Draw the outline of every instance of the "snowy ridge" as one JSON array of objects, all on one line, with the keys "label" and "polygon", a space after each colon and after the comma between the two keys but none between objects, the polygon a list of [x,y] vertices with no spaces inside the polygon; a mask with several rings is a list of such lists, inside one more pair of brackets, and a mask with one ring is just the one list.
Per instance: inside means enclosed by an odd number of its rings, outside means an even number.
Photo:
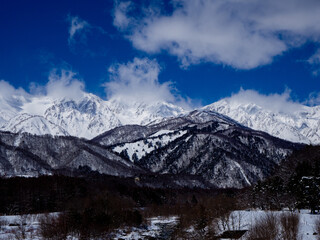
[{"label": "snowy ridge", "polygon": [[53,135],[75,136],[90,139],[110,129],[127,124],[137,124],[144,125],[153,122],[160,122],[163,118],[177,116],[186,113],[182,108],[166,102],[156,102],[147,104],[139,102],[130,102],[132,103],[123,102],[119,99],[114,99],[106,101],[92,94],[84,94],[80,99],[52,99],[48,97],[29,97],[5,99],[0,98],[1,113],[0,120],[0,131],[25,132],[38,135],[50,134]]},{"label": "snowy ridge", "polygon": [[275,112],[264,108],[253,103],[243,103],[232,101],[229,99],[224,99],[204,107],[203,109],[214,111],[227,116],[250,128],[266,132],[272,135],[289,141],[310,144],[320,144],[320,106],[310,107],[301,105],[301,108],[293,112]]},{"label": "snowy ridge", "polygon": [[69,136],[68,132],[59,126],[53,123],[41,116],[27,114],[25,113],[16,116],[9,120],[6,124],[1,130],[6,131],[8,131],[16,133],[22,132],[26,132],[37,135],[43,135],[47,134],[57,136]]},{"label": "snowy ridge", "polygon": [[[91,139],[109,130],[123,125],[134,124],[144,126],[152,124],[160,124],[167,119],[183,116],[188,118],[192,121],[204,122],[213,120],[214,117],[220,121],[231,122],[235,124],[240,124],[253,129],[266,132],[274,136],[287,140],[295,142],[311,144],[320,144],[320,106],[310,107],[302,105],[295,112],[275,112],[262,107],[254,103],[237,102],[227,98],[204,107],[197,111],[189,112],[182,108],[173,104],[160,101],[148,103],[140,102],[126,102],[121,99],[116,98],[106,101],[92,94],[85,93],[77,99],[71,99],[65,98],[59,99],[55,99],[45,96],[31,96],[27,94],[23,94],[15,96],[0,96],[0,131],[25,132],[40,135],[48,134],[55,135],[73,136]],[[206,111],[212,112],[207,116]],[[220,124],[221,130],[223,129],[223,124]]]}]

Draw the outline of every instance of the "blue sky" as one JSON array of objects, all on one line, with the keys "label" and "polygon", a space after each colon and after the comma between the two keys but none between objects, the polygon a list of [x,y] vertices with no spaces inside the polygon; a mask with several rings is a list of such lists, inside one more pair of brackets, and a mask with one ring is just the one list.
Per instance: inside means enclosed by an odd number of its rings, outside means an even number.
[{"label": "blue sky", "polygon": [[[54,70],[61,77],[63,71],[73,72],[72,77],[83,84],[84,91],[96,94],[106,99],[115,96],[128,95],[132,90],[134,98],[144,95],[152,96],[158,91],[158,98],[173,101],[188,100],[195,105],[205,105],[236,93],[242,88],[256,90],[260,95],[289,94],[287,100],[313,105],[320,103],[320,51],[318,50],[320,41],[320,2],[316,0],[272,0],[264,1],[252,0],[173,1],[154,1],[147,5],[144,1],[83,0],[79,1],[34,1],[13,0],[1,2],[0,11],[0,80],[6,81],[15,88],[20,88],[37,95],[42,86],[48,86],[49,77]],[[65,85],[72,84],[73,79]],[[121,92],[125,87],[127,91]],[[140,77],[145,80],[136,79]]]}]

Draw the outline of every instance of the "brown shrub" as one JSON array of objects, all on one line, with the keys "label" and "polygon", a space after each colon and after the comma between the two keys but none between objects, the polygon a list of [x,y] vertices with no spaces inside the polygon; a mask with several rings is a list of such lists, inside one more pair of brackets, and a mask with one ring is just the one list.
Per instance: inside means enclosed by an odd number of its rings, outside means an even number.
[{"label": "brown shrub", "polygon": [[61,240],[66,239],[67,236],[70,230],[68,227],[68,222],[67,224],[66,218],[64,214],[61,214],[58,216],[53,215],[45,214],[40,219],[39,233],[43,239],[52,240]]},{"label": "brown shrub", "polygon": [[[218,230],[222,231],[227,230],[235,230],[241,220],[240,216],[232,215],[232,211],[236,208],[235,200],[231,198],[224,195],[221,195],[213,198],[199,199],[192,204],[188,204],[183,208],[179,209],[182,210],[179,215],[179,222],[175,234],[175,239],[216,239],[216,231]],[[192,231],[185,231],[191,229],[192,227]]]},{"label": "brown shrub", "polygon": [[298,239],[299,229],[300,215],[293,213],[282,213],[280,217],[280,221],[282,229],[282,236],[283,240],[296,240]]},{"label": "brown shrub", "polygon": [[317,234],[317,239],[320,240],[320,217],[319,217],[315,220],[314,224],[315,228],[314,226],[314,230]]},{"label": "brown shrub", "polygon": [[270,212],[265,214],[262,218],[256,220],[255,224],[253,226],[252,225],[250,230],[248,239],[251,240],[258,240],[256,239],[263,240],[275,240],[278,238],[279,234],[279,222],[277,217],[274,213]]}]

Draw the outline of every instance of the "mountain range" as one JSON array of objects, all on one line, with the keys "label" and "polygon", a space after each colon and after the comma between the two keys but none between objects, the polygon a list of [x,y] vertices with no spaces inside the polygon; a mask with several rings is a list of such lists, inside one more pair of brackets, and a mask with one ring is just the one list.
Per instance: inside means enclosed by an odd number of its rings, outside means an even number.
[{"label": "mountain range", "polygon": [[18,133],[25,132],[38,135],[43,135],[48,134],[56,136],[74,136],[82,138],[90,139],[102,133],[115,127],[130,124],[137,124],[144,125],[153,122],[159,121],[167,117],[173,117],[187,112],[182,108],[166,102],[143,103],[139,102],[125,102],[115,99],[105,101],[95,95],[84,93],[82,97],[75,99],[61,98],[63,99],[54,99],[47,97],[37,97],[13,96],[9,99],[0,99],[0,130]]},{"label": "mountain range", "polygon": [[[147,103],[138,101],[134,102],[125,102],[120,99],[113,99],[106,101],[92,94],[85,93],[77,99],[69,99],[67,98],[55,99],[48,97],[32,97],[24,95],[12,96],[5,99],[0,97],[0,130],[18,133],[25,132],[38,135],[43,135],[48,134],[56,136],[74,136],[82,138],[91,139],[107,131],[117,127],[130,124],[145,125],[158,122],[171,117],[175,117],[189,114],[190,111],[171,103],[160,101]],[[243,125],[253,129],[266,132],[273,136],[289,141],[308,144],[320,144],[320,106],[310,107],[301,105],[296,111],[287,112],[283,111],[273,111],[261,105],[250,102],[237,102],[226,98],[202,108],[203,110],[212,111],[228,116]]]},{"label": "mountain range", "polygon": [[[47,97],[23,95],[0,97],[0,176],[37,176],[43,174],[61,173],[74,175],[80,172],[91,172],[126,177],[138,177],[148,182],[139,181],[139,184],[155,187],[186,187],[219,188],[240,188],[251,185],[272,175],[288,155],[307,144],[320,144],[320,107],[299,106],[295,111],[273,111],[259,104],[224,99],[199,109],[189,111],[179,106],[162,101],[150,102],[126,102],[119,99],[104,100],[92,94],[84,94],[76,99],[67,98],[55,99]],[[163,176],[173,176],[172,181],[164,180]]]},{"label": "mountain range", "polygon": [[147,186],[167,187],[167,185],[158,180],[155,176],[172,175],[176,176],[171,185],[183,187],[239,188],[253,184],[270,176],[283,160],[293,151],[302,146],[271,136],[266,133],[250,129],[225,116],[211,111],[197,110],[188,114],[170,118],[144,126],[138,125],[125,125],[114,128],[90,140],[67,136],[55,136],[47,135],[39,136],[27,133],[20,133],[0,132],[0,176],[37,176],[41,174],[53,174],[59,172],[71,174],[84,169],[110,175],[128,177],[154,175],[156,179]]}]

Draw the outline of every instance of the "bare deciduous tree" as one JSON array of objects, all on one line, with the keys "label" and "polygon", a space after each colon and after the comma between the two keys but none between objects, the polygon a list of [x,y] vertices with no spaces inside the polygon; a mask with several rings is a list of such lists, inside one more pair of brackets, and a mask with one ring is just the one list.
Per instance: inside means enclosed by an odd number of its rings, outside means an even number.
[{"label": "bare deciduous tree", "polygon": [[57,240],[66,239],[68,232],[67,230],[65,218],[62,216],[57,216],[48,214],[44,214],[40,219],[40,223],[39,232],[43,239],[52,240]]},{"label": "bare deciduous tree", "polygon": [[20,215],[15,223],[16,227],[16,228],[12,230],[12,234],[14,235],[15,239],[19,240],[28,238],[31,239],[33,238],[35,230],[32,225],[35,216],[27,214],[23,215]]}]

